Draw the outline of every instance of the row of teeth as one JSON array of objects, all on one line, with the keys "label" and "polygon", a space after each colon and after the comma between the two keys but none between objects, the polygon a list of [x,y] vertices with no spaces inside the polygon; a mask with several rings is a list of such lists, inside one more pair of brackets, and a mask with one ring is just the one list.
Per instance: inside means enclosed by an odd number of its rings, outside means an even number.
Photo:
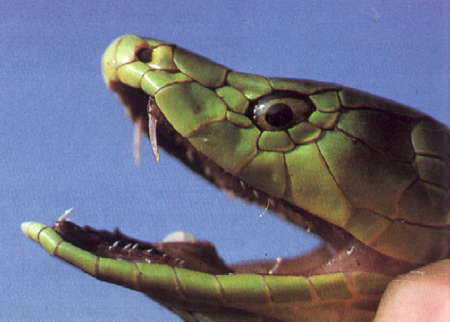
[{"label": "row of teeth", "polygon": [[[219,176],[214,178],[214,171],[210,165],[206,164],[203,170],[205,177],[213,179],[216,185],[221,189],[231,198],[236,198],[239,194],[234,191],[233,189],[228,183],[227,179],[222,178]],[[265,203],[264,211],[266,211],[274,208],[276,204],[275,200],[262,194],[251,186],[246,183],[242,180],[239,180],[239,186],[245,193],[249,193],[253,196],[255,200]],[[195,156],[196,152],[189,144],[186,148],[185,154],[187,158],[191,163],[195,162]],[[181,145],[183,143],[183,139],[177,136],[176,143]]]},{"label": "row of teeth", "polygon": [[[163,239],[163,242],[194,242],[196,241],[195,237],[191,234],[180,231],[176,231],[169,234]],[[140,243],[127,243],[124,247],[120,248],[119,245],[122,241],[117,240],[107,247],[108,251],[126,251],[130,254],[135,251],[140,247]],[[153,248],[147,248],[139,251],[146,253],[147,256],[157,256],[167,261],[169,256],[165,253],[159,254],[152,254],[158,252]],[[66,221],[70,221],[69,215],[73,212],[74,208],[70,208],[65,210],[63,214],[57,219],[57,223],[61,223]],[[175,264],[175,265],[183,267],[185,263],[184,259],[176,258],[172,258]],[[148,263],[152,263],[152,260],[148,258],[143,259]]]},{"label": "row of teeth", "polygon": [[[177,266],[183,267],[185,263],[186,262],[182,259],[178,258],[169,258],[169,256],[165,253],[161,253],[163,254],[154,254],[154,255],[159,257],[160,258],[164,261],[168,261],[169,259],[173,260],[174,264]],[[139,245],[138,243],[128,243],[122,248],[118,250],[121,251],[127,251],[129,255],[130,253],[138,249]],[[112,245],[108,246],[108,250],[110,251],[114,251],[118,248],[121,241],[117,240]],[[147,256],[151,256],[155,252],[155,248],[151,248],[144,250],[140,250],[145,253],[146,253]],[[157,260],[153,260],[149,258],[144,258],[144,261],[148,263],[156,262],[160,262]]]},{"label": "row of teeth", "polygon": [[[133,251],[139,247],[139,244],[137,243],[128,243],[121,249],[124,250],[128,250]],[[111,251],[117,248],[120,242],[121,241],[117,240],[112,245],[108,246],[108,250]],[[153,253],[153,248],[151,248],[144,251],[147,252],[150,254],[152,251]]]},{"label": "row of teeth", "polygon": [[[152,111],[156,110],[157,108],[153,99],[150,96],[147,104],[148,126],[148,133],[153,153],[156,161],[159,161],[159,155],[157,141],[157,118],[153,116]],[[239,180],[239,184],[242,190],[248,193],[249,191],[256,200],[261,201],[261,198],[265,199],[266,206],[265,207],[265,211],[275,208],[276,204],[276,201],[270,198],[261,195],[261,193],[241,180]],[[218,178],[213,178],[214,172],[213,170],[208,164],[203,170],[206,177],[214,179],[215,184],[226,192],[229,197],[234,198],[236,197],[236,193],[231,186],[230,188],[226,179]],[[135,124],[135,133],[134,140],[135,152],[134,154],[136,163],[139,163],[141,138],[142,119],[138,119]],[[195,162],[195,156],[196,152],[189,144],[186,148],[185,154],[190,163]],[[184,138],[178,137],[176,139],[176,144],[182,145]],[[285,218],[293,216],[286,214],[284,211],[278,214]],[[309,226],[304,224],[302,225],[305,229],[310,230]],[[166,237],[163,241],[178,241],[176,240],[171,240]],[[182,239],[181,241],[186,241]]]}]

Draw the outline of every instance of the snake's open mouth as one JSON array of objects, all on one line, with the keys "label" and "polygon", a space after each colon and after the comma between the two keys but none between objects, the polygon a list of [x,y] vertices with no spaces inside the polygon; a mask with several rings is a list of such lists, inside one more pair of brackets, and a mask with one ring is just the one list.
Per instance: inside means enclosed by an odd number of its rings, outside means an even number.
[{"label": "snake's open mouth", "polygon": [[55,223],[55,230],[67,241],[98,256],[118,259],[133,262],[142,262],[166,264],[176,267],[181,267],[203,272],[217,274],[234,273],[252,273],[278,275],[301,275],[306,276],[323,273],[360,271],[379,272],[396,274],[400,270],[410,267],[410,264],[381,255],[363,244],[342,229],[320,219],[280,198],[272,197],[228,173],[195,149],[189,142],[175,131],[160,111],[153,98],[140,90],[113,82],[109,85],[119,96],[126,107],[138,133],[144,133],[149,136],[156,159],[160,158],[156,146],[160,146],[169,153],[179,159],[188,167],[227,193],[251,202],[255,202],[294,223],[323,238],[326,245],[306,255],[290,258],[278,258],[270,260],[260,260],[237,264],[226,264],[220,257],[211,243],[203,241],[186,241],[180,240],[151,243],[138,240],[127,236],[119,231],[109,232],[88,227],[81,227],[70,221],[60,220]]},{"label": "snake's open mouth", "polygon": [[237,264],[224,262],[211,243],[182,235],[159,242],[146,242],[128,236],[117,230],[113,232],[80,226],[67,219],[67,214],[61,216],[52,228],[36,222],[22,223],[22,230],[50,253],[102,280],[118,284],[144,293],[189,321],[243,320],[254,321],[371,321],[386,284],[394,277],[437,259],[449,257],[449,159],[450,132],[446,126],[411,108],[367,93],[336,84],[308,80],[271,77],[236,72],[173,44],[133,35],[126,35],[113,40],[102,57],[103,76],[107,86],[119,96],[135,126],[135,157],[138,162],[141,137],[147,135],[157,161],[160,147],[227,194],[255,203],[292,223],[322,238],[324,245],[309,253],[295,257],[251,261]]}]

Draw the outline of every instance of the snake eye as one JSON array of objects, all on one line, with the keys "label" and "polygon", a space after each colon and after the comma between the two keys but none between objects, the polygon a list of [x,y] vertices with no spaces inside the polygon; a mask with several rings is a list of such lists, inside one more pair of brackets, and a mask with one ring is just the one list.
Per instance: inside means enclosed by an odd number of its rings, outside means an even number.
[{"label": "snake eye", "polygon": [[249,113],[254,123],[262,130],[277,130],[289,128],[291,126],[302,121],[306,120],[313,109],[312,104],[307,100],[306,96],[302,96],[296,93],[286,92],[281,92],[260,98],[254,105],[250,107]]},{"label": "snake eye", "polygon": [[149,63],[152,59],[152,49],[143,47],[145,48],[141,48],[135,52],[137,53],[135,54],[138,60],[145,63]]}]

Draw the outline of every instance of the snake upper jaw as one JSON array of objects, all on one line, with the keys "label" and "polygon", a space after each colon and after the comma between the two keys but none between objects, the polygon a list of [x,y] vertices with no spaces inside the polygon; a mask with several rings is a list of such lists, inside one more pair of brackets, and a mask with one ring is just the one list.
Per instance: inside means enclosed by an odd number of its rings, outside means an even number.
[{"label": "snake upper jaw", "polygon": [[[262,260],[227,266],[230,271],[246,273],[306,275],[357,270],[388,272],[392,271],[393,275],[410,267],[410,263],[404,263],[382,255],[358,241],[346,231],[319,218],[297,207],[282,199],[276,199],[257,189],[228,173],[194,148],[189,141],[179,134],[164,117],[153,97],[140,90],[115,81],[108,84],[111,89],[118,94],[136,128],[136,131],[148,136],[156,159],[159,159],[156,144],[161,147],[167,152],[183,162],[186,166],[229,194],[268,208],[282,217],[323,238],[328,244],[308,254],[287,259]],[[187,256],[181,252],[176,255],[186,262],[192,261],[192,258],[184,258]],[[217,263],[222,261],[217,254],[211,257],[217,258]],[[202,254],[201,246],[197,253]],[[214,264],[209,268],[214,269]]]}]

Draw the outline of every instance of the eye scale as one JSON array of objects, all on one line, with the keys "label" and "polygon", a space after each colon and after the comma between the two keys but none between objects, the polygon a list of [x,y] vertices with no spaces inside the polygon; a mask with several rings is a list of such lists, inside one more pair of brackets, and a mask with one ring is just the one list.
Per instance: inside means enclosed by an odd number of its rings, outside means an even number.
[{"label": "eye scale", "polygon": [[176,238],[154,243],[137,240],[118,231],[112,232],[79,226],[63,217],[52,227],[32,222],[23,223],[21,230],[49,252],[97,278],[139,291],[165,306],[187,321],[207,320],[286,321],[371,321],[387,284],[395,277],[450,255],[450,130],[446,126],[413,108],[341,85],[300,79],[273,78],[236,72],[177,46],[153,39],[126,34],[112,42],[105,52],[102,63],[105,82],[120,98],[137,128],[149,137],[156,160],[159,146],[226,193],[260,205],[303,229],[322,237],[324,245],[311,253],[301,256],[233,264],[225,263],[211,243],[190,238]]},{"label": "eye scale", "polygon": [[292,122],[294,115],[291,109],[288,105],[281,103],[277,103],[271,106],[259,105],[255,106],[254,120],[258,120],[258,118],[262,116],[269,125],[276,128],[280,128],[288,125]]},{"label": "eye scale", "polygon": [[305,97],[293,92],[280,91],[275,93],[264,96],[258,99],[254,104],[250,106],[247,114],[261,130],[278,130],[287,129],[300,122],[304,122],[314,109],[314,106]]}]

